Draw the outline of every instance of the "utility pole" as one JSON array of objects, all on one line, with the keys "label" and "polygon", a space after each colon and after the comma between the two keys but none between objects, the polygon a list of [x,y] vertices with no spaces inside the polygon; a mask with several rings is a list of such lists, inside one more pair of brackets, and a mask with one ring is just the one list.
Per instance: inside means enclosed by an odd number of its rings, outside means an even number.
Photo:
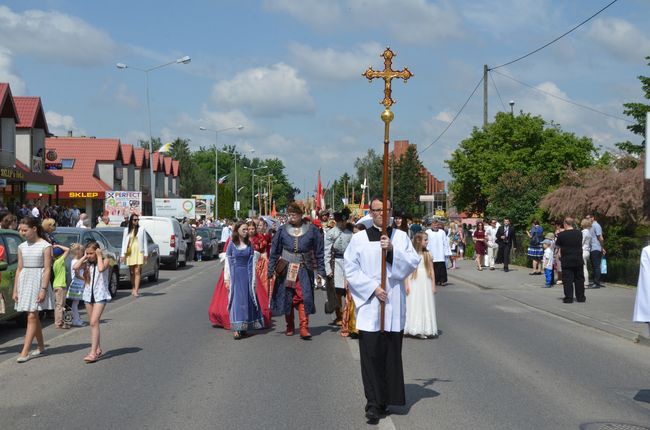
[{"label": "utility pole", "polygon": [[486,63],[483,70],[483,126],[486,127],[488,123],[488,75],[489,69]]}]

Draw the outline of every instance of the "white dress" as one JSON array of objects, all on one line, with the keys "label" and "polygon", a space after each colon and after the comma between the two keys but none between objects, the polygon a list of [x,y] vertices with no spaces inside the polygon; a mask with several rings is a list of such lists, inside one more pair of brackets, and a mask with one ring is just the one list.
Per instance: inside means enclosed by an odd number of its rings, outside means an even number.
[{"label": "white dress", "polygon": [[19,275],[18,284],[18,299],[15,305],[15,310],[21,312],[30,312],[54,309],[54,299],[51,285],[48,285],[44,301],[40,303],[36,303],[42,284],[42,279],[44,268],[44,250],[51,247],[51,244],[44,240],[40,240],[34,243],[24,242],[19,245],[19,249],[22,255],[23,267]]},{"label": "white dress", "polygon": [[415,336],[419,335],[434,336],[438,334],[435,306],[435,299],[432,288],[432,279],[428,277],[423,258],[416,270],[417,275],[415,280],[409,275],[410,291],[406,298],[406,321],[404,331],[405,334]]}]

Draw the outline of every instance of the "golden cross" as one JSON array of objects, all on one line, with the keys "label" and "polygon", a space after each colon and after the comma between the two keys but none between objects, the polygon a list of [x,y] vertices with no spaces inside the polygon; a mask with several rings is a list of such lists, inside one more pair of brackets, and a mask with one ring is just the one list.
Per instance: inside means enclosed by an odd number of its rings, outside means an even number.
[{"label": "golden cross", "polygon": [[376,78],[383,78],[385,82],[384,95],[384,99],[380,103],[384,105],[388,109],[395,103],[391,96],[392,91],[391,88],[391,82],[393,78],[402,78],[406,84],[408,79],[414,75],[406,67],[402,70],[398,71],[392,70],[392,59],[396,56],[392,50],[388,46],[381,56],[384,58],[384,71],[375,71],[371,66],[361,75],[366,77],[370,82]]}]

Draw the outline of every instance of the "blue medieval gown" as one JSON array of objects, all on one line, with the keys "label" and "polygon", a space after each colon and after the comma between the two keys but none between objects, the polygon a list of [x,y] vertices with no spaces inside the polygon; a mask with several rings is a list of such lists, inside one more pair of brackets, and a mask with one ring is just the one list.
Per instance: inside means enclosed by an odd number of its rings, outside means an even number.
[{"label": "blue medieval gown", "polygon": [[231,331],[246,331],[250,329],[260,329],[264,327],[264,322],[261,308],[256,293],[257,278],[255,269],[259,253],[256,253],[250,245],[242,249],[232,243],[227,249],[226,253],[230,280],[230,286],[228,298],[228,307]]},{"label": "blue medieval gown", "polygon": [[296,283],[292,285],[286,281],[288,268],[280,274],[276,274],[275,283],[272,294],[271,306],[274,313],[289,315],[294,305],[301,300],[304,305],[307,314],[312,314],[316,312],[313,289],[315,272],[325,278],[324,251],[324,244],[323,237],[319,230],[312,224],[302,224],[300,228],[295,228],[288,223],[280,227],[273,238],[269,260],[269,279],[273,276],[275,268],[280,258],[300,264]]}]

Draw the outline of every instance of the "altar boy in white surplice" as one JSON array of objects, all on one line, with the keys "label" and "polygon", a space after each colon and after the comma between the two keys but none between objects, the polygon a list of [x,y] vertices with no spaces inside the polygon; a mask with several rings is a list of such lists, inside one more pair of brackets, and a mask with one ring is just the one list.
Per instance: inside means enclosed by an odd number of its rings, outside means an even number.
[{"label": "altar boy in white surplice", "polygon": [[[354,234],[344,254],[345,266],[345,273],[356,308],[356,326],[359,331],[359,342],[362,377],[366,399],[366,417],[372,422],[387,414],[387,405],[405,405],[405,393],[401,352],[406,313],[406,301],[403,280],[417,268],[421,258],[415,251],[407,234],[401,230],[388,228],[388,236],[381,236],[383,204],[380,198],[376,197],[371,200],[370,209],[373,225],[365,230]],[[387,249],[386,280],[385,290],[381,288],[381,268],[382,248]],[[385,302],[384,332],[380,333],[380,300]],[[388,202],[389,212],[392,204]]]}]

